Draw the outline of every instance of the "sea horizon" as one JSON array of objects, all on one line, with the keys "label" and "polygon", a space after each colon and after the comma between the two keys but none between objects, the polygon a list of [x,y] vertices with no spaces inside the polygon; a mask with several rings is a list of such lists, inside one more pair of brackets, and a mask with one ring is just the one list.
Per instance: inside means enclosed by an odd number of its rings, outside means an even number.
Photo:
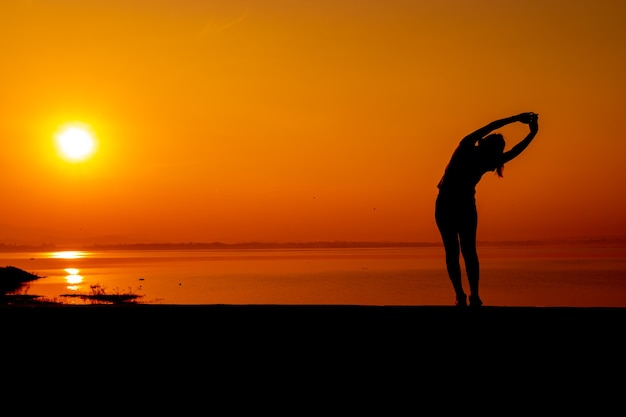
[{"label": "sea horizon", "polygon": [[[413,247],[443,247],[441,241],[411,241],[379,240],[323,240],[301,241],[256,241],[255,240],[236,242],[204,241],[141,242],[97,243],[0,243],[0,252],[62,250],[116,250],[203,249],[278,249],[301,248],[390,248]],[[477,240],[477,246],[542,246],[565,245],[602,245],[617,246],[626,245],[626,237],[573,237],[571,238],[517,239],[501,240]]]},{"label": "sea horizon", "polygon": [[[191,244],[96,246],[27,250],[0,250],[1,264],[17,267],[42,277],[28,284],[23,293],[67,303],[76,302],[76,298],[68,297],[87,293],[94,288],[120,293],[130,292],[140,295],[140,303],[165,304],[340,304],[363,305],[452,305],[454,296],[445,269],[445,255],[441,245],[405,245],[398,246],[338,245],[336,241],[333,245],[295,245],[278,247],[274,244],[253,245],[209,244]],[[593,241],[585,244],[523,244],[519,242],[478,245],[481,260],[481,295],[486,306],[541,306],[626,307],[626,245]]]}]

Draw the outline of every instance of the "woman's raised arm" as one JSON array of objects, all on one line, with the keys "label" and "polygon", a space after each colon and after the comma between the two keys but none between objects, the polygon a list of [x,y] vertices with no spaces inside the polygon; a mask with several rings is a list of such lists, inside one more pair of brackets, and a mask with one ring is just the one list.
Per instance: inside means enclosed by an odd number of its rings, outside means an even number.
[{"label": "woman's raised arm", "polygon": [[525,113],[520,113],[520,114],[496,120],[480,128],[466,136],[461,142],[471,142],[471,144],[475,144],[475,143],[495,130],[503,127],[509,124],[516,122],[529,123],[534,113],[530,112]]},{"label": "woman's raised arm", "polygon": [[503,154],[503,159],[502,164],[503,164],[513,159],[523,152],[535,137],[538,131],[538,115],[531,112],[530,118],[526,121],[522,121],[529,124],[530,131],[525,138],[513,147],[508,151]]}]

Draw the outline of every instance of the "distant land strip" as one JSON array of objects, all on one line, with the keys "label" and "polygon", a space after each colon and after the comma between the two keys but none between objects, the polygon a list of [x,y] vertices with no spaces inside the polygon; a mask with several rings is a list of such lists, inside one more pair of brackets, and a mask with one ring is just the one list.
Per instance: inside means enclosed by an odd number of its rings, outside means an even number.
[{"label": "distant land strip", "polygon": [[[209,242],[137,243],[128,243],[59,245],[51,243],[44,243],[37,245],[7,244],[0,243],[0,252],[35,251],[87,250],[194,250],[211,249],[215,250],[224,249],[282,249],[351,248],[399,248],[422,247],[439,247],[443,245],[439,242],[414,242],[392,241],[322,241],[300,242],[252,242],[235,243]],[[626,246],[626,238],[584,238],[580,239],[546,240],[536,240],[482,241],[478,242],[478,246],[535,246],[572,245],[601,246],[621,247]]]},{"label": "distant land strip", "polygon": [[315,241],[313,242],[248,242],[234,243],[212,242],[189,242],[167,243],[134,243],[75,245],[58,245],[54,244],[26,245],[0,244],[0,251],[53,251],[70,249],[74,250],[169,250],[234,249],[304,249],[327,248],[387,248],[410,247],[436,247],[442,244],[434,242],[383,242],[343,241]]}]

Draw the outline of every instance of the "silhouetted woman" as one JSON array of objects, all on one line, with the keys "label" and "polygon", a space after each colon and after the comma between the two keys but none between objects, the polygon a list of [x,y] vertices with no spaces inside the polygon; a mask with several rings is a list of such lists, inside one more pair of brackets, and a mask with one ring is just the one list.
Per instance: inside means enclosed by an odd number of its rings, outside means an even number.
[{"label": "silhouetted woman", "polygon": [[[435,217],[444,245],[447,271],[455,292],[457,306],[467,306],[467,296],[463,289],[460,262],[460,252],[463,256],[470,292],[469,302],[472,307],[482,306],[482,302],[479,295],[479,262],[476,245],[477,225],[477,212],[475,200],[475,188],[485,172],[496,171],[501,178],[504,164],[516,157],[530,144],[538,130],[538,117],[535,113],[529,112],[494,121],[463,138],[453,154],[438,185],[438,195],[436,200]],[[528,124],[530,131],[525,138],[508,151],[504,152],[505,140],[501,134],[491,132],[514,122]]]}]

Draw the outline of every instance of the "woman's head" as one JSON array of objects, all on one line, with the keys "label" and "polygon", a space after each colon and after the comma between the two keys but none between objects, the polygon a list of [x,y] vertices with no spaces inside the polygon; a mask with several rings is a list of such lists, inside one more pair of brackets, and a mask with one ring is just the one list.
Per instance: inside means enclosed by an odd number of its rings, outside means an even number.
[{"label": "woman's head", "polygon": [[491,134],[479,141],[479,148],[481,156],[488,167],[492,170],[496,170],[497,174],[501,177],[503,176],[502,154],[504,153],[505,143],[504,137],[500,134],[497,133]]}]

